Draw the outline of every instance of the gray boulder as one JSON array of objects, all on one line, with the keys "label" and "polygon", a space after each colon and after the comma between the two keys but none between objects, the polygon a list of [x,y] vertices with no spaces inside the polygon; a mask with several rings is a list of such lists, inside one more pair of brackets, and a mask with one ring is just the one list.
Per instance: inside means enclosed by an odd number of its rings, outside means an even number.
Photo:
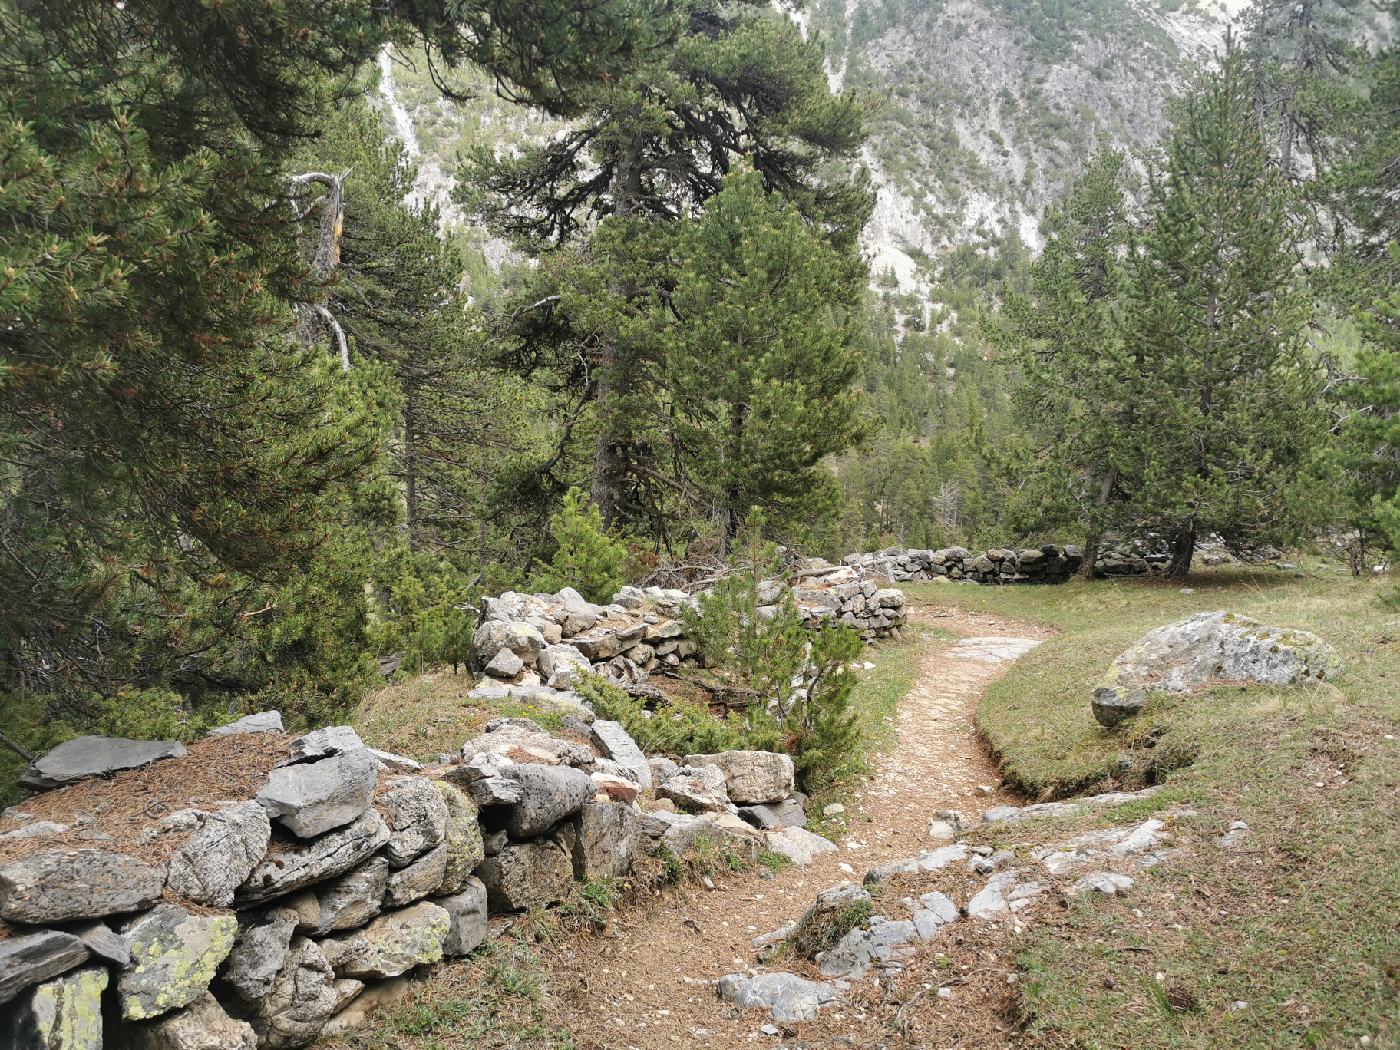
[{"label": "gray boulder", "polygon": [[339,982],[321,950],[315,943],[304,937],[296,937],[291,943],[280,970],[265,994],[254,1000],[241,1003],[239,1013],[256,1031],[258,1046],[264,1050],[283,1050],[307,1046],[319,1036],[326,1023],[357,990],[360,982]]},{"label": "gray boulder", "polygon": [[187,1005],[205,992],[219,967],[232,950],[237,933],[237,919],[232,915],[195,915],[173,904],[161,904],[150,912],[128,924],[123,931],[131,947],[131,961],[119,973],[117,987],[120,1010],[124,1020],[147,1020]]},{"label": "gray boulder", "polygon": [[522,661],[523,666],[534,667],[539,653],[546,646],[546,641],[540,630],[531,624],[521,621],[488,620],[475,629],[472,641],[474,653],[479,666],[485,667],[504,650],[508,650]]},{"label": "gray boulder", "polygon": [[572,822],[560,830],[560,840],[572,855],[575,876],[579,881],[625,876],[631,869],[634,857],[639,847],[638,815],[630,805],[608,802],[592,801],[586,804]]},{"label": "gray boulder", "polygon": [[780,972],[769,972],[751,976],[739,973],[726,975],[717,981],[716,990],[721,998],[741,1009],[756,1007],[766,1008],[774,1020],[785,1022],[807,1021],[815,1018],[820,1007],[836,998],[836,989],[828,983],[810,981],[792,974]]},{"label": "gray boulder", "polygon": [[38,930],[28,933],[11,932],[9,936],[0,940],[0,1004],[11,1001],[26,988],[64,973],[80,965],[89,958],[89,950],[81,938],[69,933],[52,930]]},{"label": "gray boulder", "polygon": [[282,717],[279,711],[274,710],[248,715],[226,725],[209,730],[205,736],[214,737],[233,735],[265,733],[282,733],[284,730]]},{"label": "gray boulder", "polygon": [[34,761],[19,778],[19,783],[26,787],[46,789],[76,782],[91,777],[142,767],[156,761],[184,756],[187,750],[182,743],[171,741],[145,741],[99,736],[80,736],[65,742]]},{"label": "gray boulder", "polygon": [[433,902],[446,911],[449,917],[450,925],[443,947],[444,957],[455,958],[469,954],[485,940],[488,934],[488,892],[483,882],[470,876],[464,883],[460,891],[450,896],[436,898]]},{"label": "gray boulder", "polygon": [[521,785],[521,800],[507,809],[506,825],[511,838],[524,840],[541,835],[580,810],[595,794],[594,782],[587,773],[567,767],[528,764],[505,767],[501,775]]},{"label": "gray boulder", "polygon": [[943,893],[935,891],[922,894],[913,910],[912,919],[921,939],[928,940],[935,936],[940,929],[958,918],[959,912],[955,903]]},{"label": "gray boulder", "polygon": [[298,914],[289,908],[274,908],[265,913],[244,916],[233,947],[223,966],[220,977],[243,1001],[257,1001],[270,994],[285,964],[298,923]]},{"label": "gray boulder", "polygon": [[838,846],[823,837],[800,827],[793,826],[776,831],[766,831],[764,836],[768,850],[786,857],[798,866],[809,866],[817,855],[835,851]]},{"label": "gray boulder", "polygon": [[548,686],[560,688],[571,688],[577,685],[593,670],[588,660],[578,648],[570,644],[561,644],[546,646],[539,655],[537,664],[539,672]]},{"label": "gray boulder", "polygon": [[1154,629],[1114,660],[1107,674],[1093,692],[1092,709],[1096,720],[1109,728],[1140,711],[1151,693],[1187,694],[1214,684],[1243,683],[1284,686],[1321,682],[1336,677],[1344,667],[1336,651],[1311,632],[1270,626],[1232,613],[1219,611],[1203,613]]},{"label": "gray boulder", "polygon": [[916,857],[905,860],[894,861],[879,865],[869,870],[864,880],[867,885],[878,885],[897,875],[934,872],[942,870],[954,863],[965,861],[968,856],[968,847],[963,843],[959,842],[921,853]]},{"label": "gray boulder", "polygon": [[161,821],[160,833],[186,836],[169,860],[168,886],[175,893],[198,904],[214,907],[227,907],[232,903],[239,887],[266,854],[271,832],[271,825],[264,806],[254,801],[227,803],[214,812],[190,809],[171,814]]},{"label": "gray boulder", "polygon": [[597,719],[592,723],[590,734],[593,743],[603,756],[615,762],[629,774],[644,791],[652,787],[651,766],[641,749],[619,722]]},{"label": "gray boulder", "polygon": [[439,892],[445,878],[449,857],[447,845],[439,845],[406,867],[392,872],[389,877],[385,895],[385,904],[389,907],[402,907]]},{"label": "gray boulder", "polygon": [[448,815],[445,827],[444,844],[449,854],[441,885],[436,892],[446,895],[458,894],[466,888],[472,873],[485,857],[483,836],[476,805],[453,785],[435,780],[434,785],[445,805]]},{"label": "gray boulder", "polygon": [[512,912],[559,903],[568,898],[573,889],[574,871],[571,856],[561,843],[552,839],[545,839],[534,842],[506,845],[497,856],[487,857],[476,871],[487,890],[489,906],[493,912]]},{"label": "gray boulder", "polygon": [[349,726],[333,726],[317,729],[295,739],[288,745],[288,756],[276,764],[281,766],[314,761],[334,755],[347,753],[364,749],[365,745],[355,730]]},{"label": "gray boulder", "polygon": [[102,922],[91,922],[70,926],[66,931],[78,937],[91,952],[100,959],[115,963],[119,966],[124,966],[130,961],[130,946],[126,939]]},{"label": "gray boulder", "polygon": [[387,842],[390,833],[378,813],[371,808],[351,824],[306,843],[286,843],[282,848],[268,854],[244,883],[239,896],[241,904],[257,904],[289,893],[348,871],[362,862]]},{"label": "gray boulder", "polygon": [[211,994],[206,993],[183,1009],[143,1024],[133,1025],[124,1033],[126,1050],[256,1050],[257,1038],[254,1029],[246,1021],[233,1020]]},{"label": "gray boulder", "polygon": [[778,830],[789,827],[805,828],[807,820],[801,801],[795,796],[779,802],[738,807],[738,814],[749,823],[762,830]]},{"label": "gray boulder", "polygon": [[0,1020],[0,1044],[11,1050],[103,1050],[102,995],[109,983],[109,974],[104,967],[91,967],[72,972],[40,984]]},{"label": "gray boulder", "polygon": [[448,810],[441,794],[431,781],[418,776],[399,776],[388,781],[388,788],[377,798],[377,805],[390,831],[389,840],[385,848],[385,854],[393,866],[401,867],[440,845],[444,840],[448,818]]},{"label": "gray boulder", "polygon": [[384,914],[361,930],[328,938],[320,944],[325,957],[339,977],[381,979],[396,977],[420,965],[441,961],[446,940],[451,928],[449,912],[436,904],[424,902],[408,908]]},{"label": "gray boulder", "polygon": [[466,742],[461,749],[464,761],[470,763],[478,755],[494,756],[515,763],[580,766],[588,766],[595,756],[590,748],[583,744],[553,736],[529,718],[497,718],[486,723],[484,733]]},{"label": "gray boulder", "polygon": [[521,658],[508,648],[502,648],[484,667],[485,673],[494,677],[506,679],[513,679],[523,671],[525,666]]},{"label": "gray boulder", "polygon": [[140,910],[151,905],[161,896],[166,880],[165,871],[128,855],[95,849],[47,850],[0,865],[0,917],[21,923],[50,924]]},{"label": "gray boulder", "polygon": [[362,926],[379,913],[387,890],[390,870],[388,862],[384,857],[373,857],[361,866],[333,881],[316,885],[287,900],[285,907],[296,912],[299,927],[318,935]]},{"label": "gray boulder", "polygon": [[729,799],[738,804],[751,804],[781,801],[792,795],[795,788],[795,768],[790,756],[766,751],[727,751],[714,754],[687,755],[684,761],[686,765],[719,768],[724,774]]},{"label": "gray boulder", "polygon": [[271,771],[268,782],[256,796],[257,801],[284,826],[300,838],[312,838],[351,823],[363,815],[372,802],[378,777],[378,766],[372,755],[362,748],[313,761],[281,767]]},{"label": "gray boulder", "polygon": [[915,923],[907,920],[890,921],[877,916],[871,918],[867,923],[849,930],[834,947],[820,956],[819,964],[821,976],[860,979],[871,966],[888,967],[912,954],[915,944],[921,939]]},{"label": "gray boulder", "polygon": [[725,774],[719,768],[707,765],[695,766],[687,764],[656,786],[656,793],[659,798],[670,800],[682,809],[692,813],[728,811],[730,799],[726,790]]}]

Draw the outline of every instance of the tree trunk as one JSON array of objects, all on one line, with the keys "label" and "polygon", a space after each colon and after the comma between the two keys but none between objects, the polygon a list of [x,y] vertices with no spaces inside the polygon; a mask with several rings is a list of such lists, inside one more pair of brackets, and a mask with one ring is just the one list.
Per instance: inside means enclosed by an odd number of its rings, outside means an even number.
[{"label": "tree trunk", "polygon": [[742,461],[746,419],[746,407],[742,402],[734,406],[731,417],[727,457],[729,461],[729,480],[725,488],[723,515],[723,553],[726,557],[730,547],[738,535],[747,509],[742,507],[743,491],[737,469]]},{"label": "tree trunk", "polygon": [[1166,576],[1174,580],[1184,580],[1189,574],[1193,558],[1196,539],[1196,530],[1194,524],[1180,526],[1172,538],[1171,559]]},{"label": "tree trunk", "polygon": [[[613,526],[623,520],[627,472],[626,451],[631,435],[617,408],[617,403],[631,393],[633,384],[631,370],[620,349],[611,339],[604,339],[599,351],[597,380],[594,392],[598,431],[593,460],[590,494],[606,525]],[[619,159],[613,182],[614,214],[622,218],[634,214],[640,205],[642,137],[635,136]],[[614,292],[627,296],[629,289],[615,287]]]},{"label": "tree trunk", "polygon": [[1099,491],[1095,500],[1096,516],[1084,541],[1084,554],[1079,574],[1083,579],[1092,580],[1095,572],[1103,533],[1101,513],[1106,506],[1117,478],[1116,468],[1110,466],[1100,481]]},{"label": "tree trunk", "polygon": [[404,408],[404,449],[403,466],[405,482],[405,509],[408,545],[410,550],[416,550],[416,534],[418,523],[418,510],[416,464],[416,413],[415,394],[411,392],[405,397]]}]

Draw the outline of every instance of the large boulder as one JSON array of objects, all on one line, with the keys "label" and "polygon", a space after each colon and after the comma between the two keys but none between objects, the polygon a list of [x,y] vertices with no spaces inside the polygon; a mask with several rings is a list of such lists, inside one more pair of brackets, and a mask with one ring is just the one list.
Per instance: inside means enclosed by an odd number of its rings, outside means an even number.
[{"label": "large boulder", "polygon": [[768,850],[786,857],[798,866],[806,866],[811,864],[816,855],[837,850],[836,845],[823,837],[801,827],[792,826],[776,831],[765,831],[766,846]]},{"label": "large boulder", "polygon": [[339,976],[357,979],[382,979],[396,977],[420,965],[437,962],[443,958],[443,947],[451,929],[451,917],[445,909],[433,903],[426,902],[379,916],[364,929],[328,938],[320,944],[326,959]]},{"label": "large boulder", "polygon": [[266,854],[272,828],[266,810],[256,800],[225,804],[213,812],[191,809],[178,811],[161,820],[158,833],[186,836],[169,858],[168,887],[177,894],[198,904],[214,907],[227,907],[232,903],[239,887]]},{"label": "large boulder", "polygon": [[515,763],[553,765],[588,766],[595,756],[589,747],[581,743],[556,737],[528,718],[510,717],[494,719],[486,723],[482,734],[466,742],[462,748],[463,761],[470,762],[478,756],[494,756]]},{"label": "large boulder", "polygon": [[187,1005],[205,992],[219,967],[233,948],[238,926],[237,920],[232,914],[196,915],[174,904],[163,904],[128,924],[123,931],[130,945],[131,961],[119,972],[117,988],[121,1013],[124,1020],[146,1020]]},{"label": "large boulder", "polygon": [[749,823],[762,830],[778,830],[789,827],[806,827],[807,819],[800,797],[794,796],[779,802],[759,804],[739,807],[738,814]]},{"label": "large boulder", "polygon": [[80,937],[66,932],[40,929],[29,933],[11,932],[9,936],[0,940],[0,1004],[9,1002],[27,987],[64,973],[86,961],[89,956],[89,949]]},{"label": "large boulder", "polygon": [[1343,668],[1336,651],[1311,632],[1270,626],[1226,611],[1203,613],[1154,629],[1114,660],[1104,680],[1093,690],[1092,709],[1097,721],[1111,727],[1142,710],[1150,693],[1185,694],[1217,684],[1245,683],[1284,686],[1323,681],[1335,677]]},{"label": "large boulder", "polygon": [[544,833],[579,811],[596,794],[591,776],[579,770],[567,767],[526,764],[506,767],[502,775],[521,786],[521,800],[509,807],[505,816],[507,830],[513,839],[529,839]]},{"label": "large boulder", "polygon": [[792,795],[795,787],[795,769],[791,757],[785,754],[763,751],[727,751],[714,754],[688,755],[685,759],[685,765],[718,768],[724,773],[729,799],[738,804],[753,804],[782,801]]},{"label": "large boulder", "polygon": [[51,924],[140,910],[153,904],[160,896],[166,883],[166,871],[129,855],[96,849],[69,849],[38,852],[0,865],[0,918],[28,924]]},{"label": "large boulder", "polygon": [[388,780],[387,789],[378,796],[377,805],[390,831],[389,839],[384,852],[392,865],[402,867],[441,844],[445,837],[448,814],[447,806],[437,788],[431,781],[419,776],[399,776]]},{"label": "large boulder", "polygon": [[91,967],[72,972],[40,984],[0,1020],[0,1044],[11,1050],[103,1050],[102,995],[109,982],[109,972],[103,967]]},{"label": "large boulder", "polygon": [[376,810],[369,809],[351,824],[306,843],[280,843],[280,848],[269,853],[244,883],[239,894],[240,904],[254,904],[264,902],[343,873],[357,866],[387,842],[390,832]]},{"label": "large boulder", "polygon": [[143,1024],[133,1025],[124,1033],[126,1050],[257,1050],[256,1033],[249,1023],[232,1019],[211,993],[206,993],[184,1009]]},{"label": "large boulder", "polygon": [[485,667],[503,651],[509,651],[521,660],[523,666],[534,667],[539,654],[546,644],[544,636],[537,627],[522,621],[488,620],[476,628],[473,634],[473,651],[479,666]]},{"label": "large boulder", "polygon": [[493,912],[510,912],[559,903],[568,898],[573,889],[574,871],[571,855],[559,841],[544,839],[535,842],[506,844],[497,855],[487,857],[476,872],[486,887],[489,906]]},{"label": "large boulder", "polygon": [[378,778],[378,763],[366,748],[330,755],[318,760],[281,767],[270,771],[268,782],[257,794],[257,801],[284,826],[300,838],[312,838],[351,823],[363,815],[372,802]]},{"label": "large boulder", "polygon": [[465,881],[460,891],[448,896],[436,898],[434,902],[448,913],[450,925],[443,947],[444,955],[449,958],[465,956],[471,952],[485,940],[488,934],[488,892],[486,886],[478,879],[469,876]]},{"label": "large boulder", "polygon": [[81,736],[64,742],[34,761],[18,779],[22,786],[41,789],[53,788],[92,777],[141,767],[160,760],[184,756],[187,750],[182,743],[171,741],[145,741],[99,736]]}]

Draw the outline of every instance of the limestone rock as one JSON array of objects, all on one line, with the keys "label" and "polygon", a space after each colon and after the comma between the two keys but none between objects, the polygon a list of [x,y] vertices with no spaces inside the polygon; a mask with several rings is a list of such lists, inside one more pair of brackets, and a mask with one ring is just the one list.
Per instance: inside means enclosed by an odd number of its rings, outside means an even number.
[{"label": "limestone rock", "polygon": [[967,859],[968,849],[964,843],[956,843],[921,853],[918,857],[906,860],[889,862],[870,869],[865,876],[866,885],[881,883],[896,875],[939,871],[953,864]]},{"label": "limestone rock", "polygon": [[871,918],[867,923],[849,930],[835,946],[820,956],[819,963],[821,976],[860,979],[871,966],[887,965],[912,954],[914,943],[921,939],[914,922],[906,920],[890,921],[877,916]]},{"label": "limestone rock", "polygon": [[1158,785],[1131,792],[1108,792],[1065,801],[1038,803],[1022,806],[1007,806],[995,807],[982,813],[983,823],[1013,823],[1034,818],[1050,816],[1060,817],[1073,815],[1088,810],[1119,805],[1148,798],[1160,791],[1162,786]]},{"label": "limestone rock", "polygon": [[161,904],[150,912],[127,925],[123,931],[131,947],[131,961],[119,974],[117,987],[121,1013],[125,1020],[146,1020],[187,1005],[204,993],[218,968],[231,951],[237,931],[237,919],[232,915],[195,915],[173,904]]},{"label": "limestone rock", "polygon": [[935,891],[922,894],[913,910],[912,920],[921,939],[928,940],[935,936],[942,927],[956,920],[959,914],[956,904],[943,893]]},{"label": "limestone rock", "polygon": [[715,766],[705,765],[698,766],[686,765],[657,785],[656,792],[657,796],[674,802],[683,809],[692,812],[726,811],[730,800],[726,790],[726,782],[724,772]]},{"label": "limestone rock", "polygon": [[652,779],[650,766],[645,755],[624,727],[618,722],[600,719],[596,719],[591,726],[591,739],[602,755],[620,765],[644,791],[652,787]]},{"label": "limestone rock", "polygon": [[89,967],[72,972],[38,985],[0,1021],[0,1044],[12,1050],[103,1050],[102,995],[109,982],[109,974],[104,967]]},{"label": "limestone rock", "polygon": [[78,937],[95,956],[124,967],[130,961],[130,946],[126,939],[102,922],[91,922],[68,927],[66,931]]},{"label": "limestone rock", "polygon": [[425,902],[382,915],[361,930],[328,938],[320,944],[325,957],[339,976],[357,979],[368,978],[381,979],[399,976],[419,965],[441,961],[443,957],[444,945],[451,928],[451,917],[445,909],[433,903]]},{"label": "limestone rock", "polygon": [[434,781],[434,786],[442,799],[448,814],[445,827],[444,844],[447,850],[447,862],[442,881],[436,892],[447,895],[459,894],[467,887],[471,874],[484,858],[485,854],[482,830],[478,821],[478,810],[474,803],[455,787],[442,781]]},{"label": "limestone rock", "polygon": [[690,755],[685,758],[685,765],[718,768],[724,773],[729,799],[738,804],[750,804],[776,802],[793,795],[795,771],[791,757],[785,754],[762,751],[727,751],[714,754]]},{"label": "limestone rock", "polygon": [[571,688],[577,685],[592,672],[592,667],[587,658],[578,648],[570,644],[547,645],[540,653],[537,664],[539,672],[548,686],[560,688]]},{"label": "limestone rock", "polygon": [[306,843],[284,844],[284,848],[269,853],[246,880],[240,892],[240,903],[254,904],[269,900],[343,873],[358,865],[387,842],[389,831],[379,814],[371,808],[350,824]]},{"label": "limestone rock", "polygon": [[390,874],[385,895],[385,904],[389,907],[401,907],[412,903],[437,892],[443,883],[449,858],[449,853],[446,845],[439,845],[407,866]]},{"label": "limestone rock", "polygon": [[984,920],[994,920],[1010,913],[1019,911],[1030,905],[1035,897],[1043,893],[1045,889],[1041,884],[1023,880],[1019,871],[1006,869],[993,875],[985,886],[970,899],[967,909],[968,916]]},{"label": "limestone rock", "polygon": [[276,768],[270,772],[268,783],[256,794],[257,801],[284,826],[301,838],[311,838],[351,823],[363,815],[373,799],[378,775],[377,762],[365,748],[336,754],[313,761]]},{"label": "limestone rock", "polygon": [[534,667],[540,652],[547,643],[539,628],[522,621],[487,620],[475,629],[472,641],[474,653],[479,667],[485,667],[504,650],[512,653],[522,661],[522,666]]},{"label": "limestone rock", "polygon": [[226,907],[231,904],[239,887],[266,854],[271,832],[270,822],[264,807],[254,800],[227,804],[212,812],[190,809],[174,813],[161,820],[161,829],[167,833],[188,835],[169,859],[168,886],[176,893],[196,903],[213,907]]},{"label": "limestone rock", "polygon": [[264,998],[271,992],[286,961],[298,923],[297,913],[287,908],[274,908],[265,913],[244,916],[233,947],[224,963],[220,977],[245,1001],[254,1001]]},{"label": "limestone rock", "polygon": [[431,781],[419,776],[399,776],[389,779],[387,789],[377,798],[377,805],[391,834],[383,852],[394,867],[401,867],[440,845],[444,840],[448,818],[448,809],[441,793]]},{"label": "limestone rock", "polygon": [[767,849],[786,857],[798,866],[809,866],[815,856],[837,850],[836,845],[823,837],[800,827],[793,826],[777,831],[769,831],[765,833]]},{"label": "limestone rock", "polygon": [[1076,881],[1069,889],[1068,894],[1075,897],[1093,895],[1114,896],[1124,893],[1134,885],[1134,880],[1128,876],[1108,871],[1100,871],[1087,874]]},{"label": "limestone rock", "polygon": [[89,949],[78,936],[61,931],[41,929],[28,933],[11,932],[9,936],[0,940],[0,1003],[9,1002],[26,988],[64,973],[85,962],[89,956]]},{"label": "limestone rock", "polygon": [[67,849],[40,852],[0,865],[0,918],[30,924],[50,924],[134,911],[150,906],[160,897],[165,885],[166,872],[129,855],[94,849]]},{"label": "limestone rock", "polygon": [[774,803],[765,803],[748,806],[739,806],[738,814],[749,823],[762,830],[778,830],[789,827],[805,828],[807,820],[801,801],[796,796]]},{"label": "limestone rock", "polygon": [[719,997],[741,1009],[760,1007],[767,1008],[774,1020],[788,1022],[811,1020],[815,1018],[820,1007],[836,999],[836,991],[831,985],[821,982],[813,982],[789,973],[771,972],[749,976],[745,974],[730,974],[720,978],[716,986]]},{"label": "limestone rock", "polygon": [[619,775],[595,771],[591,775],[599,798],[605,798],[609,801],[627,803],[635,802],[642,795],[642,788],[632,779]]},{"label": "limestone rock", "polygon": [[339,987],[332,969],[319,947],[307,938],[297,937],[292,941],[282,966],[266,994],[255,1000],[242,1003],[240,1013],[253,1027],[261,1050],[287,1050],[308,1045],[318,1037],[326,1023],[344,1003],[344,990]]},{"label": "limestone rock", "polygon": [[388,886],[389,864],[384,857],[373,857],[362,865],[333,881],[317,884],[289,899],[284,906],[296,912],[299,927],[318,935],[362,926],[378,914]]},{"label": "limestone rock", "polygon": [[450,896],[436,898],[433,902],[446,911],[451,922],[443,946],[444,955],[451,959],[469,954],[485,940],[488,934],[488,892],[486,886],[478,879],[470,876],[463,885],[461,891]]},{"label": "limestone rock", "polygon": [[526,764],[507,767],[501,775],[517,782],[521,788],[521,800],[507,809],[506,826],[512,838],[523,840],[543,834],[581,809],[596,793],[591,777],[582,771],[566,767]]},{"label": "limestone rock", "polygon": [[505,679],[513,679],[523,671],[525,666],[521,658],[508,648],[502,648],[496,654],[484,667],[485,673],[493,677]]},{"label": "limestone rock", "polygon": [[572,854],[575,877],[580,881],[623,876],[631,870],[633,859],[638,847],[637,814],[629,805],[594,801],[586,804],[572,822],[561,830],[560,840]]},{"label": "limestone rock", "polygon": [[1092,707],[1097,721],[1111,727],[1141,710],[1151,692],[1183,694],[1218,683],[1246,683],[1285,686],[1324,681],[1336,677],[1343,668],[1336,651],[1311,632],[1270,626],[1232,613],[1219,611],[1203,613],[1154,629],[1114,660],[1105,679],[1094,689]]},{"label": "limestone rock", "polygon": [[144,1024],[134,1025],[125,1034],[127,1050],[257,1050],[257,1039],[254,1029],[247,1022],[234,1020],[211,994],[206,993],[183,1009]]},{"label": "limestone rock", "polygon": [[80,736],[64,742],[34,761],[19,778],[19,784],[26,787],[45,789],[72,783],[94,776],[108,774],[141,767],[163,759],[181,757],[187,753],[184,744],[172,741],[145,741],[99,736]]},{"label": "limestone rock", "polygon": [[595,757],[590,748],[580,743],[553,736],[532,720],[524,718],[500,718],[487,722],[484,733],[466,742],[462,748],[463,760],[470,763],[478,755],[496,756],[514,763],[550,765],[589,766]]},{"label": "limestone rock", "polygon": [[352,726],[332,726],[314,730],[292,741],[288,748],[288,756],[277,763],[279,767],[298,763],[309,762],[339,754],[343,754],[364,749],[365,745]]},{"label": "limestone rock", "polygon": [[560,843],[550,838],[535,842],[506,845],[497,856],[486,858],[476,872],[487,888],[490,908],[495,912],[521,911],[530,908],[558,903],[568,898],[573,886],[573,865],[571,856]]},{"label": "limestone rock", "polygon": [[209,730],[205,735],[209,737],[262,733],[280,733],[284,732],[282,716],[279,711],[275,710],[247,715],[226,725]]}]

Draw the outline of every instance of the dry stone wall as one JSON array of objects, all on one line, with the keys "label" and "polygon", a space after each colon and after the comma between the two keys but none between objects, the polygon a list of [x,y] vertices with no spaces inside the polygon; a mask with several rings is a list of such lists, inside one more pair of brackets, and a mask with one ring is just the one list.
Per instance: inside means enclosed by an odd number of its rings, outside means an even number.
[{"label": "dry stone wall", "polygon": [[[1037,547],[989,549],[979,553],[956,547],[935,550],[892,548],[877,552],[849,554],[843,560],[844,564],[868,576],[882,577],[894,582],[904,582],[940,579],[990,585],[1067,582],[1083,565],[1083,549],[1074,545],[1045,544]],[[1145,576],[1163,572],[1169,559],[1166,555],[1144,555],[1114,550],[1101,553],[1095,565],[1095,575],[1100,577]]]},{"label": "dry stone wall", "polygon": [[198,1050],[302,1047],[351,1024],[384,981],[474,951],[488,935],[492,916],[558,904],[570,898],[581,881],[626,876],[651,856],[682,856],[702,845],[751,862],[770,849],[801,863],[834,846],[807,830],[791,757],[766,751],[647,757],[619,723],[599,719],[574,691],[537,684],[484,683],[477,696],[520,700],[551,716],[552,733],[530,718],[499,718],[431,766],[370,748],[346,725],[287,737],[275,711],[244,719],[187,746],[152,747],[102,737],[64,745],[35,762],[28,782],[60,784],[0,816],[0,1046],[22,1050]]}]

